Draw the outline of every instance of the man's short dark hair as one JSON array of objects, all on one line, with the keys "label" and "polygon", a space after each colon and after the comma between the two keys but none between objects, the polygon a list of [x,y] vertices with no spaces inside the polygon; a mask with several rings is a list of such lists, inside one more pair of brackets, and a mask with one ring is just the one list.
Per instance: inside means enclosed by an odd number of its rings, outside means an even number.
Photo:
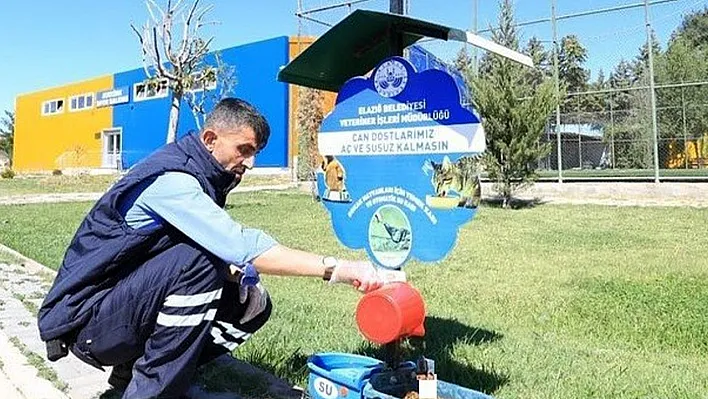
[{"label": "man's short dark hair", "polygon": [[264,116],[251,104],[239,98],[225,98],[220,100],[208,116],[205,121],[204,129],[232,129],[239,126],[248,126],[254,130],[259,150],[265,147],[269,138],[270,132],[270,127]]}]

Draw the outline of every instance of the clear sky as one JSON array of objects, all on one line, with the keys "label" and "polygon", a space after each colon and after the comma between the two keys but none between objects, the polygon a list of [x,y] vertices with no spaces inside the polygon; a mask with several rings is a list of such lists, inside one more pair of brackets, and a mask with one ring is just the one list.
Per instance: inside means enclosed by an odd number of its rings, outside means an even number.
[{"label": "clear sky", "polygon": [[[0,110],[13,108],[16,95],[67,83],[136,68],[142,66],[137,38],[130,28],[130,23],[142,24],[146,19],[147,13],[143,0],[98,1],[94,0],[3,0],[0,18]],[[216,36],[211,49],[219,49],[284,35],[296,35],[299,29],[296,16],[297,0],[201,0],[206,4],[214,4],[211,19],[221,23],[204,32]],[[589,50],[589,60],[586,66],[595,74],[600,67],[607,72],[622,58],[633,58],[645,39],[643,8],[567,20],[559,22],[559,36],[575,33]],[[473,25],[473,0],[411,0],[409,12],[412,16],[451,26],[470,29]],[[651,16],[663,47],[685,12],[706,7],[708,0],[680,0],[653,7]],[[641,2],[641,0],[558,0],[558,15],[565,15],[586,10]],[[528,21],[550,16],[550,0],[515,0],[517,21]],[[478,0],[478,25],[480,30],[495,23],[498,10],[497,0]],[[447,61],[458,51],[460,45],[437,41],[422,44]],[[547,23],[521,29],[525,38],[535,35],[544,40],[551,40],[551,25]],[[344,17],[346,9],[317,13],[317,18],[333,23]],[[353,7],[388,11],[388,0],[372,0]],[[336,3],[342,0],[302,0],[306,9]],[[307,21],[303,26],[303,34],[320,34],[326,29]]]}]

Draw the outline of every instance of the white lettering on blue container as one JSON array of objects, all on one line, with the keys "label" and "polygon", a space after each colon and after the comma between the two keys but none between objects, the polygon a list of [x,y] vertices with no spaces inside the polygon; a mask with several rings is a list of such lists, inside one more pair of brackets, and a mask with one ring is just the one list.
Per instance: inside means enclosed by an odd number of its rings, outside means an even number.
[{"label": "white lettering on blue container", "polygon": [[326,399],[336,399],[338,396],[338,392],[337,388],[334,383],[321,377],[317,377],[313,383],[316,393],[320,396]]}]

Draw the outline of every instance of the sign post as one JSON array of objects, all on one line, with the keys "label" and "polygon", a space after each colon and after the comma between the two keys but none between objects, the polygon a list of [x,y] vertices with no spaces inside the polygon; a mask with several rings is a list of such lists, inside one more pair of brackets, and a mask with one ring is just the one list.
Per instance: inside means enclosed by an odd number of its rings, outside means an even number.
[{"label": "sign post", "polygon": [[480,155],[485,149],[485,135],[478,115],[461,105],[459,89],[452,77],[444,71],[432,69],[419,72],[404,58],[396,56],[384,59],[372,72],[371,77],[355,77],[346,82],[340,91],[333,111],[324,119],[318,137],[318,148],[321,155],[321,169],[317,179],[318,193],[330,214],[336,237],[346,246],[353,249],[365,249],[372,261],[382,268],[399,269],[412,258],[425,262],[440,261],[454,247],[459,227],[473,218],[480,201]]},{"label": "sign post", "polygon": [[[480,118],[473,108],[462,106],[460,89],[448,72],[436,69],[418,70],[401,55],[404,48],[425,37],[466,42],[526,65],[533,65],[529,57],[465,31],[392,13],[356,10],[329,30],[279,72],[278,80],[307,87],[338,92],[335,108],[323,121],[318,136],[319,169],[316,178],[318,196],[330,214],[334,232],[341,243],[351,249],[363,249],[379,268],[399,270],[409,261],[434,262],[442,260],[454,247],[460,227],[475,217],[481,198],[480,173],[481,156],[487,145]],[[421,398],[437,397],[486,399],[490,397],[479,392],[438,380],[431,362],[384,362],[364,356],[342,353],[320,353],[307,360],[310,373],[307,392],[315,398],[331,399],[338,395],[365,399],[391,397],[383,392],[413,392]],[[374,320],[380,326],[387,315],[379,309],[392,307],[374,306],[375,315],[366,314],[366,320]],[[388,343],[390,353],[397,353],[397,340]],[[404,297],[390,296],[386,301],[406,302]],[[392,12],[402,1],[392,0]],[[408,283],[395,283],[398,289]],[[404,334],[421,334],[415,330]]]}]

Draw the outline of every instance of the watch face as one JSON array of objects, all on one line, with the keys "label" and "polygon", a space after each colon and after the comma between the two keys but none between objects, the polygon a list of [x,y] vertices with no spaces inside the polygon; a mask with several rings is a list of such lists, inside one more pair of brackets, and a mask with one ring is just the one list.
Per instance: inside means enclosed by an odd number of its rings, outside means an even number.
[{"label": "watch face", "polygon": [[325,257],[323,260],[324,265],[327,267],[334,267],[337,265],[337,261],[336,258],[332,257]]}]

